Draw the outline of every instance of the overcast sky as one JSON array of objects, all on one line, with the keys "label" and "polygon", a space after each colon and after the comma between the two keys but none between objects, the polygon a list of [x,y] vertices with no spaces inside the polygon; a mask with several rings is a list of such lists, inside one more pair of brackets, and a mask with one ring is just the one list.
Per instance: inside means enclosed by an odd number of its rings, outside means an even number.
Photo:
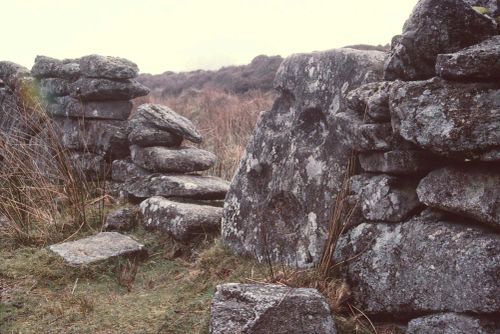
[{"label": "overcast sky", "polygon": [[59,58],[72,58],[94,53],[128,58],[138,64],[142,73],[161,73],[168,70],[181,71],[201,68],[214,69],[226,65],[247,63],[255,56],[261,54],[286,56],[295,53],[329,49],[352,44],[388,44],[392,36],[399,33],[417,0],[209,0],[0,0],[2,30],[0,60],[10,60],[31,68],[35,56],[39,54]]}]

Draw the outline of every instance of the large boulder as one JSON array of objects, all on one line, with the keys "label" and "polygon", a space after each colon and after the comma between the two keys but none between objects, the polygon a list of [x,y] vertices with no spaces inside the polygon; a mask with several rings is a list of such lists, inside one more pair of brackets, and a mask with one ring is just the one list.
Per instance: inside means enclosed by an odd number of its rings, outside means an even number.
[{"label": "large boulder", "polygon": [[127,193],[136,198],[147,198],[155,196],[172,197],[177,197],[197,199],[215,200],[224,198],[229,188],[229,183],[219,178],[211,176],[188,175],[178,174],[153,174],[134,178],[126,181],[123,188]]},{"label": "large boulder", "polygon": [[288,57],[282,64],[275,79],[275,84],[280,94],[271,110],[261,113],[254,132],[234,178],[225,202],[222,236],[224,243],[240,254],[255,256],[260,260],[268,258],[301,267],[313,266],[320,259],[337,193],[341,189],[346,167],[351,154],[350,144],[336,130],[335,114],[346,110],[344,94],[364,83],[380,80],[381,68],[385,53],[377,51],[362,51],[348,48],[308,54],[299,54]]},{"label": "large boulder", "polygon": [[131,99],[149,94],[149,89],[133,79],[117,80],[98,78],[87,78],[83,77],[70,84],[70,95],[75,98],[84,101],[124,100]]},{"label": "large boulder", "polygon": [[353,300],[359,308],[370,314],[386,315],[403,317],[418,314],[437,312],[453,312],[498,313],[500,309],[500,282],[497,277],[500,270],[500,235],[489,230],[474,225],[448,220],[441,214],[426,209],[421,215],[403,223],[363,223],[355,227],[339,239],[334,257],[335,262],[344,264],[344,272],[351,288]]},{"label": "large boulder", "polygon": [[46,109],[49,114],[55,117],[68,117],[94,119],[103,119],[126,120],[129,116],[132,110],[133,106],[132,102],[124,100],[122,101],[108,101],[98,102],[94,101],[88,102],[82,102],[68,96],[55,98],[54,103],[49,104]]},{"label": "large boulder", "polygon": [[222,208],[213,206],[174,202],[160,196],[156,196],[147,199],[140,204],[140,209],[142,213],[144,226],[148,229],[164,232],[173,237],[174,239],[185,242],[200,235],[204,235],[208,233],[219,233],[222,216]]},{"label": "large boulder", "polygon": [[188,173],[206,170],[212,167],[216,161],[216,156],[211,152],[193,147],[165,147],[161,146],[147,147],[140,147],[133,144],[130,148],[132,161],[137,165],[152,172],[175,172]]},{"label": "large boulder", "polygon": [[399,36],[391,49],[391,53],[385,64],[384,79],[389,80],[418,80],[427,79],[435,76],[435,68],[436,58],[438,54],[455,52],[461,49],[477,43],[497,33],[497,26],[494,20],[475,11],[472,7],[460,0],[420,0],[415,7],[411,15],[404,25],[403,34]]},{"label": "large boulder", "polygon": [[117,57],[103,56],[94,54],[82,57],[79,60],[79,65],[81,73],[84,77],[97,78],[120,79],[129,79],[137,77],[139,69],[136,64],[126,59]]},{"label": "large boulder", "polygon": [[390,103],[393,127],[403,138],[437,154],[445,156],[455,156],[463,158],[473,158],[480,152],[485,152],[500,147],[500,89],[494,84],[489,84],[448,82],[438,78],[434,78],[430,80],[402,83],[398,84],[391,90]]},{"label": "large boulder", "polygon": [[294,288],[280,285],[246,284],[228,283],[217,286],[214,298],[211,306],[210,325],[209,334],[266,334],[270,333],[279,334],[337,334],[335,324],[332,318],[330,309],[326,300],[316,289],[302,288]]},{"label": "large boulder", "polygon": [[453,313],[440,313],[412,319],[408,324],[407,334],[428,334],[432,333],[441,334],[498,334],[500,330],[500,326],[495,325],[494,321],[479,317],[465,314]]},{"label": "large boulder", "polygon": [[438,75],[444,78],[452,80],[483,80],[496,81],[500,80],[500,34],[486,40],[481,43],[453,53],[438,55],[436,63],[436,71]]},{"label": "large boulder", "polygon": [[[137,128],[137,132],[141,132],[145,129],[155,129],[171,133],[196,143],[200,143],[202,140],[202,136],[190,120],[176,113],[166,106],[155,104],[144,104],[139,106],[130,120],[130,124],[132,131]],[[161,145],[161,143],[157,143],[157,145]]]},{"label": "large boulder", "polygon": [[59,60],[57,59],[44,56],[36,56],[34,65],[31,70],[32,75],[37,78],[53,78],[74,79],[80,76],[80,66],[78,60],[70,59]]},{"label": "large boulder", "polygon": [[489,166],[477,167],[472,166],[468,167],[448,167],[433,171],[420,181],[417,190],[419,200],[429,206],[472,218],[500,229],[500,172]]}]

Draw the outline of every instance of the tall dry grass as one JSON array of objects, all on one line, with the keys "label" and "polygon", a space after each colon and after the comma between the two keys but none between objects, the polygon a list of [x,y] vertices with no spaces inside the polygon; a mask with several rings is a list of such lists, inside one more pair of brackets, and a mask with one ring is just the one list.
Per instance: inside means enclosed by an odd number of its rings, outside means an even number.
[{"label": "tall dry grass", "polygon": [[205,89],[203,90],[190,90],[177,97],[164,97],[152,95],[138,100],[136,103],[156,103],[165,105],[194,122],[204,137],[203,142],[200,147],[212,152],[217,156],[218,160],[216,164],[208,173],[230,180],[235,172],[250,136],[253,132],[258,114],[262,111],[270,110],[276,94],[272,92],[265,93],[258,91],[251,91],[242,95],[238,95],[218,90]]},{"label": "tall dry grass", "polygon": [[2,222],[0,229],[0,237],[16,245],[44,245],[48,243],[60,241],[73,235],[85,227],[91,227],[89,216],[89,201],[95,193],[95,188],[81,177],[82,173],[70,161],[67,150],[61,146],[58,133],[46,113],[41,99],[32,86],[28,85],[11,96],[9,104],[1,103],[0,108],[0,158],[0,215]]}]

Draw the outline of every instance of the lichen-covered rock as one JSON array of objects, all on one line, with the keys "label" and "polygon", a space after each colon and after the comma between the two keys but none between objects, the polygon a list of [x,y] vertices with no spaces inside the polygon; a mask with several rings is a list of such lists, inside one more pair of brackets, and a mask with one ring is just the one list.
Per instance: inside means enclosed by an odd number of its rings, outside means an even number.
[{"label": "lichen-covered rock", "polygon": [[420,181],[417,189],[417,193],[420,201],[428,206],[455,213],[461,216],[466,216],[491,225],[500,230],[500,172],[489,166],[447,167],[433,171]]},{"label": "lichen-covered rock", "polygon": [[159,146],[172,147],[180,146],[183,140],[183,137],[172,133],[171,132],[155,128],[149,127],[146,125],[142,124],[132,128],[129,134],[128,139],[132,145],[137,145],[143,147]]},{"label": "lichen-covered rock", "polygon": [[110,167],[103,156],[98,154],[87,152],[71,152],[68,154],[68,158],[76,174],[83,178],[87,180],[100,181],[106,180],[110,175]]},{"label": "lichen-covered rock", "polygon": [[479,10],[481,9],[485,9],[488,11],[483,15],[487,15],[493,18],[498,17],[500,14],[499,9],[500,11],[500,2],[497,0],[463,0],[464,2],[473,7],[474,7],[478,8],[479,12],[483,13],[483,10]]},{"label": "lichen-covered rock", "polygon": [[352,229],[339,239],[333,260],[338,263],[344,261],[344,273],[350,286],[354,302],[368,314],[395,315],[401,316],[434,312],[459,312],[492,313],[500,311],[500,282],[497,277],[500,267],[500,235],[476,225],[447,220],[441,215],[426,209],[421,215],[403,223],[363,223]]},{"label": "lichen-covered rock", "polygon": [[473,334],[498,334],[500,330],[500,326],[496,325],[493,321],[485,318],[466,314],[454,313],[441,313],[420,317],[412,320],[408,323],[407,334]]},{"label": "lichen-covered rock", "polygon": [[222,231],[223,242],[240,254],[246,254],[263,260],[268,256],[274,261],[284,262],[294,266],[306,267],[314,265],[320,258],[337,193],[341,188],[346,166],[352,151],[349,144],[337,130],[334,115],[346,110],[344,96],[351,90],[364,83],[380,80],[382,63],[385,56],[384,52],[347,49],[338,49],[319,53],[293,55],[283,62],[276,76],[275,84],[280,94],[272,109],[261,114],[252,137],[231,185],[231,189],[226,198]]},{"label": "lichen-covered rock", "polygon": [[111,120],[88,120],[68,118],[54,118],[53,120],[57,132],[60,133],[60,138],[62,146],[70,150],[96,153],[108,156],[117,159],[125,157],[129,154],[129,147],[127,139],[128,133],[128,125],[127,121]]},{"label": "lichen-covered rock", "polygon": [[269,333],[282,334],[333,334],[337,333],[330,309],[326,300],[316,289],[304,288],[293,288],[279,285],[247,284],[228,283],[217,286],[211,307],[210,324],[209,334],[265,334]]},{"label": "lichen-covered rock", "polygon": [[32,75],[37,78],[53,78],[74,79],[80,76],[80,66],[78,60],[70,59],[59,60],[57,59],[44,56],[36,56],[34,65],[31,70]]},{"label": "lichen-covered rock", "polygon": [[112,165],[111,177],[113,181],[124,182],[138,176],[145,176],[151,174],[151,173],[133,163],[131,160],[127,159],[128,160],[113,160]]},{"label": "lichen-covered rock", "polygon": [[494,20],[478,13],[468,5],[460,0],[420,0],[415,7],[411,15],[404,25],[402,34],[397,40],[385,65],[384,80],[418,80],[427,79],[435,76],[435,68],[436,58],[438,54],[455,52],[461,49],[477,43],[497,33],[497,25]]},{"label": "lichen-covered rock", "polygon": [[373,120],[379,122],[386,122],[390,121],[389,98],[389,92],[393,82],[382,81],[380,82],[368,83],[353,90],[347,94],[346,99],[348,107],[362,115],[368,115]]},{"label": "lichen-covered rock", "polygon": [[212,167],[216,161],[216,156],[211,152],[193,147],[164,147],[160,146],[150,147],[141,147],[134,145],[130,147],[132,161],[137,165],[152,172],[174,172],[189,173],[197,171],[203,171]]},{"label": "lichen-covered rock", "polygon": [[373,172],[395,174],[412,174],[425,172],[436,168],[443,164],[443,160],[429,152],[421,150],[392,150],[394,151],[360,153],[358,156],[361,167],[366,172]]},{"label": "lichen-covered rock", "polygon": [[128,101],[107,101],[99,102],[95,101],[87,102],[82,102],[77,99],[72,98],[68,96],[55,98],[54,103],[49,104],[46,109],[49,114],[56,117],[71,117],[76,118],[99,119],[126,120],[129,116],[132,110],[133,106],[132,102]]},{"label": "lichen-covered rock", "polygon": [[15,63],[8,61],[0,61],[0,79],[9,87],[14,90],[16,87],[19,80],[26,77],[30,76],[30,71],[25,67]]},{"label": "lichen-covered rock", "polygon": [[139,221],[139,210],[136,208],[125,207],[113,211],[107,214],[105,222],[103,229],[106,231],[129,231],[137,226]]},{"label": "lichen-covered rock", "polygon": [[126,59],[117,57],[103,56],[94,54],[82,57],[79,59],[79,63],[81,74],[86,77],[93,78],[123,79],[131,79],[137,77],[139,69],[136,64]]},{"label": "lichen-covered rock", "polygon": [[481,81],[485,80],[492,81],[496,81],[500,80],[500,34],[486,40],[480,43],[453,53],[445,54],[439,54],[436,63],[436,73],[443,78],[451,80],[476,80]]},{"label": "lichen-covered rock", "polygon": [[448,82],[438,78],[434,78],[430,80],[402,83],[398,84],[391,90],[390,103],[393,128],[405,139],[414,143],[423,148],[443,156],[455,156],[463,158],[474,158],[481,152],[485,152],[500,147],[500,89],[493,84],[489,84]]},{"label": "lichen-covered rock", "polygon": [[113,257],[122,256],[143,256],[146,252],[144,246],[128,236],[123,235],[117,232],[101,232],[96,235],[75,241],[66,242],[50,246],[49,249],[64,258],[67,264],[71,266],[78,266],[87,265],[96,262],[106,260]]},{"label": "lichen-covered rock", "polygon": [[56,97],[59,97],[69,95],[70,91],[70,86],[71,82],[67,79],[55,78],[44,78],[39,81],[40,92],[45,99],[51,100]]},{"label": "lichen-covered rock", "polygon": [[196,143],[200,143],[202,140],[202,136],[190,120],[176,113],[166,106],[155,104],[143,104],[138,107],[136,112],[129,121],[132,131],[137,128],[137,132],[143,132],[143,128],[150,129],[157,129],[171,133]]},{"label": "lichen-covered rock", "polygon": [[374,176],[363,186],[359,194],[361,211],[365,219],[375,221],[400,222],[409,217],[415,210],[421,206],[416,193],[416,187],[417,185],[415,181],[382,174]]},{"label": "lichen-covered rock", "polygon": [[155,196],[170,197],[182,197],[196,199],[204,199],[209,200],[224,199],[229,187],[229,183],[222,179],[211,176],[188,175],[176,174],[152,174],[146,176],[138,177],[128,180],[124,184],[124,190],[129,194],[137,198],[147,198]]},{"label": "lichen-covered rock", "polygon": [[131,79],[119,80],[115,80],[99,78],[86,78],[82,77],[70,85],[70,95],[75,98],[85,101],[125,100],[131,99],[149,94],[149,89],[135,80]]},{"label": "lichen-covered rock", "polygon": [[140,209],[142,213],[145,228],[164,232],[171,236],[175,239],[181,241],[186,242],[196,237],[201,235],[217,233],[220,231],[220,227],[222,216],[222,208],[213,206],[174,202],[163,197],[157,196],[146,199],[140,205]]}]

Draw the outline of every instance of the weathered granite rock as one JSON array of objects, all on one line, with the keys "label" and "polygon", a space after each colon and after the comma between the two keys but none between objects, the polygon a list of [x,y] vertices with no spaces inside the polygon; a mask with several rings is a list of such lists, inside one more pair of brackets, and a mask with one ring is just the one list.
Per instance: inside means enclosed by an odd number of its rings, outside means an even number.
[{"label": "weathered granite rock", "polygon": [[71,152],[68,154],[68,158],[77,174],[87,180],[103,180],[107,179],[110,175],[110,171],[111,169],[102,155],[97,154],[88,152]]},{"label": "weathered granite rock", "polygon": [[141,147],[134,145],[130,147],[132,161],[137,165],[152,172],[176,172],[187,173],[206,170],[212,167],[216,161],[216,156],[211,152],[193,147],[164,147],[160,146],[150,147]]},{"label": "weathered granite rock", "polygon": [[8,61],[0,61],[0,79],[8,86],[12,89],[15,89],[18,81],[23,78],[30,76],[30,71],[26,68],[18,64]]},{"label": "weathered granite rock", "polygon": [[125,79],[131,79],[137,77],[139,69],[136,64],[126,59],[117,57],[103,56],[94,54],[82,57],[79,60],[80,69],[83,76],[91,78]]},{"label": "weathered granite rock", "polygon": [[417,318],[412,320],[408,323],[407,334],[429,334],[431,333],[440,334],[499,334],[500,326],[496,325],[493,321],[483,318],[466,314],[452,313],[440,313]]},{"label": "weathered granite rock", "polygon": [[220,207],[175,202],[159,196],[155,196],[145,200],[140,205],[140,209],[142,213],[145,228],[165,232],[177,240],[185,242],[196,237],[201,235],[217,233],[220,231],[220,227],[222,216],[222,208]]},{"label": "weathered granite rock", "polygon": [[410,180],[382,174],[373,176],[365,186],[360,191],[360,198],[362,214],[367,220],[376,221],[400,222],[407,218],[421,206],[416,193],[417,182]]},{"label": "weathered granite rock", "polygon": [[420,201],[428,206],[440,209],[468,217],[489,224],[500,230],[500,172],[491,167],[487,166],[477,167],[471,166],[469,167],[447,167],[431,172],[424,178],[420,182],[417,189],[417,193]]},{"label": "weathered granite rock", "polygon": [[178,136],[182,137],[195,143],[199,143],[202,141],[202,137],[190,120],[176,113],[166,106],[155,104],[143,104],[138,107],[136,113],[131,118],[129,122],[132,129],[137,129],[138,132],[142,132],[143,128],[150,129],[155,129],[167,131]]},{"label": "weathered granite rock", "polygon": [[119,182],[124,182],[138,176],[145,176],[151,174],[151,173],[144,169],[138,166],[128,159],[126,160],[114,160],[112,163],[112,180]]},{"label": "weathered granite rock", "polygon": [[107,231],[129,231],[134,228],[138,225],[140,212],[137,208],[124,207],[113,211],[109,213],[106,217],[105,223],[103,229]]},{"label": "weathered granite rock", "polygon": [[425,172],[436,168],[443,164],[443,159],[440,158],[426,151],[420,150],[392,150],[394,151],[361,153],[358,156],[360,164],[363,170],[367,172],[373,172],[393,174],[412,174]]},{"label": "weathered granite rock", "polygon": [[391,53],[385,64],[384,80],[418,80],[427,79],[435,76],[435,68],[436,58],[438,54],[455,52],[463,48],[477,43],[497,33],[497,26],[494,20],[478,13],[468,5],[460,0],[421,0],[417,4],[408,20],[404,23],[403,33],[397,40],[396,45],[391,49]]},{"label": "weathered granite rock", "polygon": [[149,127],[146,125],[140,125],[133,128],[130,133],[128,137],[129,140],[132,145],[137,145],[143,147],[160,146],[171,147],[175,147],[180,145],[183,141],[183,137],[172,133],[171,132],[155,128]]},{"label": "weathered granite rock", "polygon": [[85,101],[123,100],[131,99],[149,94],[149,89],[133,79],[117,80],[98,78],[84,78],[82,77],[70,85],[70,95],[75,98]]},{"label": "weathered granite rock", "polygon": [[76,151],[99,153],[117,159],[125,157],[129,154],[129,147],[127,138],[128,134],[128,125],[127,121],[111,120],[87,120],[67,118],[54,118],[53,121],[56,128],[61,135],[61,143],[65,148]]},{"label": "weathered granite rock", "polygon": [[72,117],[76,118],[99,119],[127,120],[132,110],[133,106],[132,101],[126,101],[82,102],[68,96],[55,98],[55,103],[49,104],[46,109],[49,114],[56,117]]},{"label": "weathered granite rock", "polygon": [[349,108],[363,115],[367,114],[372,120],[379,122],[386,122],[390,121],[389,98],[389,92],[393,82],[382,81],[380,82],[368,83],[357,88],[348,93],[346,97],[346,101]]},{"label": "weathered granite rock", "polygon": [[116,232],[102,232],[93,236],[78,240],[49,246],[49,249],[61,256],[71,266],[78,266],[87,265],[96,262],[106,260],[113,257],[122,256],[143,256],[146,251],[143,245],[129,237]]},{"label": "weathered granite rock", "polygon": [[360,152],[384,150],[388,150],[394,147],[394,144],[397,140],[394,134],[390,123],[365,124],[362,117],[357,113],[351,110],[344,112],[340,112],[334,116],[335,126],[338,133],[342,135],[340,139],[344,145],[349,145],[355,150]]},{"label": "weathered granite rock", "polygon": [[436,64],[436,73],[442,77],[451,80],[477,80],[481,81],[485,80],[492,81],[496,81],[500,80],[500,34],[486,40],[480,43],[453,53],[447,54],[438,54]]},{"label": "weathered granite rock", "polygon": [[397,84],[391,92],[390,101],[393,128],[404,138],[423,148],[444,156],[455,156],[465,158],[474,158],[478,153],[500,147],[500,89],[496,88],[494,84],[468,84],[453,82],[447,82],[437,77],[427,81],[408,82]]},{"label": "weathered granite rock", "polygon": [[276,76],[275,84],[280,94],[272,109],[261,114],[238,170],[232,182],[230,191],[226,197],[222,233],[223,242],[240,254],[255,256],[262,261],[269,255],[272,260],[302,267],[311,266],[319,260],[325,241],[333,204],[342,185],[345,169],[352,151],[349,144],[336,129],[335,114],[345,110],[344,96],[351,90],[362,84],[380,79],[381,65],[385,56],[384,52],[347,49],[339,49],[309,54],[298,54],[287,58],[281,65]]},{"label": "weathered granite rock", "polygon": [[403,223],[363,223],[354,228],[340,238],[334,256],[334,262],[345,261],[344,273],[350,286],[354,302],[368,314],[395,315],[401,317],[432,312],[460,312],[491,313],[500,311],[500,282],[497,277],[500,267],[500,235],[477,226],[446,220],[439,214],[426,210],[421,215]]},{"label": "weathered granite rock", "polygon": [[78,60],[70,59],[59,60],[57,59],[44,56],[36,56],[34,65],[31,70],[32,75],[37,78],[56,78],[71,79],[75,79],[80,76],[80,68]]},{"label": "weathered granite rock", "polygon": [[209,334],[228,334],[232,333],[251,334],[263,334],[267,333],[284,334],[333,334],[337,333],[330,309],[326,300],[316,289],[304,288],[294,288],[278,285],[246,284],[228,283],[217,286],[211,307],[210,324]]},{"label": "weathered granite rock", "polygon": [[[494,18],[500,15],[500,2],[497,0],[462,0],[469,5],[474,7],[485,8],[487,9],[487,13],[484,13],[487,15]],[[482,12],[482,10],[479,11]]]},{"label": "weathered granite rock", "polygon": [[39,84],[41,95],[48,99],[52,99],[55,97],[59,97],[69,95],[70,91],[70,86],[71,82],[67,79],[55,78],[44,78],[40,80]]},{"label": "weathered granite rock", "polygon": [[126,181],[123,189],[136,198],[147,198],[155,196],[170,197],[184,197],[196,199],[204,199],[208,200],[217,199],[224,199],[229,187],[229,183],[222,179],[211,176],[188,175],[176,174],[153,174],[145,176],[139,177]]}]

